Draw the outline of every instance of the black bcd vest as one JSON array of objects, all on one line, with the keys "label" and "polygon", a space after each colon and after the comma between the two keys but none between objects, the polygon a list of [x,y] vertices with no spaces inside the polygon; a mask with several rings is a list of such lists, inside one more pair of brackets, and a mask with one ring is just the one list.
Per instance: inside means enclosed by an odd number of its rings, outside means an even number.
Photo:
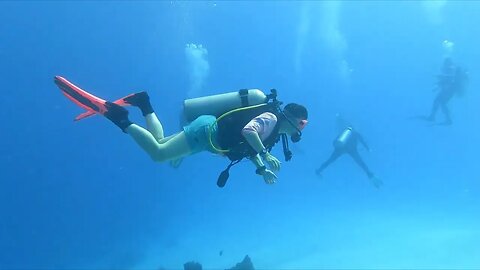
[{"label": "black bcd vest", "polygon": [[[240,160],[246,157],[251,157],[256,155],[257,153],[243,137],[242,132],[243,128],[254,118],[266,112],[270,112],[276,115],[278,120],[280,117],[275,106],[272,104],[267,103],[266,105],[255,108],[252,108],[234,112],[222,118],[218,122],[217,142],[221,149],[230,150],[225,155],[232,161]],[[272,133],[263,143],[269,152],[273,146],[280,140],[279,129],[279,125],[277,124]]]}]

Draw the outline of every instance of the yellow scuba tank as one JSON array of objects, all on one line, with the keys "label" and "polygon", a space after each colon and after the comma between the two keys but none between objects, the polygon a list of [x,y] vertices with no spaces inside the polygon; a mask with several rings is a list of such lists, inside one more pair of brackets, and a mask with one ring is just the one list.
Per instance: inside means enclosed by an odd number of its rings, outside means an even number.
[{"label": "yellow scuba tank", "polygon": [[347,127],[337,138],[334,143],[334,145],[336,148],[340,148],[345,146],[351,137],[352,135],[352,127]]},{"label": "yellow scuba tank", "polygon": [[191,122],[201,115],[213,115],[218,117],[229,111],[248,106],[257,105],[267,102],[267,97],[260,89],[242,89],[238,91],[190,99],[184,101],[183,111],[184,117],[187,122]]}]

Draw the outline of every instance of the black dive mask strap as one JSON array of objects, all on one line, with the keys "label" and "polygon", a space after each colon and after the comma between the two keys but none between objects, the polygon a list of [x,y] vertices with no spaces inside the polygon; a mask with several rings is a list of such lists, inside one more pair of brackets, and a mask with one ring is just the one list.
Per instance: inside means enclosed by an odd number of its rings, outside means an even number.
[{"label": "black dive mask strap", "polygon": [[282,134],[281,136],[283,148],[284,155],[287,162],[290,161],[293,155],[289,148],[288,139],[286,134]]}]

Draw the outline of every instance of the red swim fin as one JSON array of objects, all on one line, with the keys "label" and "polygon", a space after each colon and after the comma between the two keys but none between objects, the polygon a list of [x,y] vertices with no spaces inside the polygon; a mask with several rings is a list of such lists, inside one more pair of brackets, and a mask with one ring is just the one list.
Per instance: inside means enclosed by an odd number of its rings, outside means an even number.
[{"label": "red swim fin", "polygon": [[59,76],[55,76],[54,81],[57,86],[58,86],[64,95],[80,107],[86,109],[84,110],[90,111],[101,114],[104,114],[107,110],[105,105],[106,101],[87,92],[70,82],[64,78]]},{"label": "red swim fin", "polygon": [[[61,76],[55,76],[54,79],[55,84],[57,85],[65,96],[80,107],[86,110],[87,112],[81,114],[76,117],[74,121],[77,121],[96,114],[104,114],[107,110],[106,105],[106,100],[100,98],[80,88]],[[123,99],[133,94],[129,95],[113,102],[119,105],[124,106],[129,105]]]},{"label": "red swim fin", "polygon": [[91,111],[86,111],[88,112],[85,112],[75,117],[74,121],[78,121],[91,116],[96,115],[96,113]]},{"label": "red swim fin", "polygon": [[[92,111],[87,111],[77,116],[77,117],[73,120],[78,121],[83,119],[94,115],[97,114],[96,112]],[[129,106],[131,105],[127,103],[123,100],[126,98],[134,94],[131,94],[124,97],[113,102],[114,103],[121,106]]]}]

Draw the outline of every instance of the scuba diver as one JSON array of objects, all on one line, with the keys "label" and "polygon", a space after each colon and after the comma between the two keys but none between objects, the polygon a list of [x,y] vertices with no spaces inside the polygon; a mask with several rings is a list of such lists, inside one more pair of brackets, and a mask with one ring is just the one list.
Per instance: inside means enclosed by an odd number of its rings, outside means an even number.
[{"label": "scuba diver", "polygon": [[468,79],[468,75],[466,71],[459,66],[455,66],[451,58],[447,57],[444,61],[441,71],[441,74],[437,76],[437,83],[434,91],[438,91],[438,93],[434,99],[430,115],[426,119],[426,120],[434,123],[438,109],[441,108],[446,120],[439,125],[451,125],[452,121],[450,111],[447,106],[449,102],[455,94],[459,95],[459,96],[463,95]]},{"label": "scuba diver", "polygon": [[[178,133],[165,137],[162,125],[158,119],[151,104],[147,92],[141,92],[129,95],[113,102],[101,99],[81,89],[62,77],[56,76],[54,81],[65,96],[87,111],[75,119],[79,120],[94,114],[101,114],[111,121],[125,133],[129,134],[138,145],[156,162],[173,161],[203,151],[207,151],[228,157],[231,161],[227,168],[221,174],[217,182],[218,187],[224,187],[228,178],[230,168],[245,158],[251,159],[256,168],[256,173],[262,176],[266,184],[273,184],[277,178],[275,172],[279,171],[281,162],[269,152],[281,138],[283,145],[285,158],[288,162],[293,157],[288,147],[287,134],[294,143],[300,140],[303,128],[307,125],[308,112],[304,106],[294,103],[289,103],[282,109],[281,102],[276,99],[277,95],[275,88],[269,96],[257,89],[245,89],[235,92],[186,100],[184,102],[184,114],[188,124]],[[146,120],[146,129],[130,121],[128,110],[122,106],[138,106]]]},{"label": "scuba diver", "polygon": [[337,129],[341,131],[333,142],[334,150],[330,157],[316,170],[316,174],[320,177],[322,177],[322,172],[332,163],[341,156],[345,154],[350,155],[353,159],[363,170],[367,175],[370,181],[378,188],[382,185],[382,181],[373,174],[363,160],[359,154],[357,149],[358,143],[361,143],[368,152],[370,152],[370,149],[360,133],[353,128],[352,125],[348,124],[338,113],[337,115]]}]

